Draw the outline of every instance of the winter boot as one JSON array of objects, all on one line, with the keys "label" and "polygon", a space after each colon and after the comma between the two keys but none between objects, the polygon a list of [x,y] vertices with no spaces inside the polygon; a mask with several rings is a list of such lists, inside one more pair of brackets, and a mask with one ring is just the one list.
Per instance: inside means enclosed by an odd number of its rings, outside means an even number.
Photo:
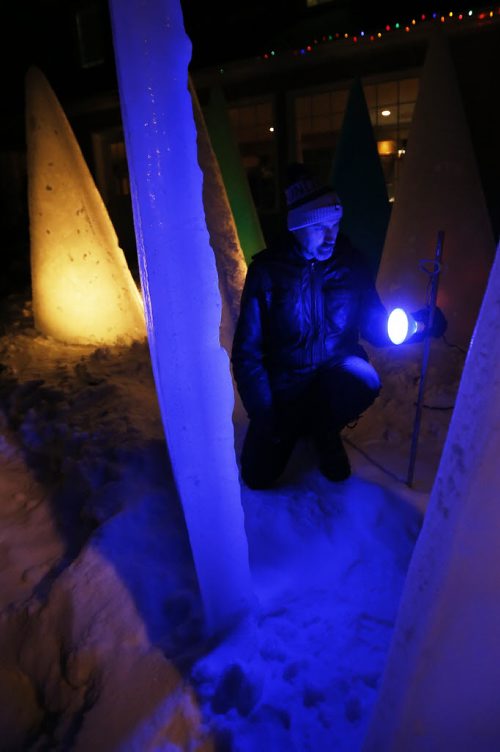
[{"label": "winter boot", "polygon": [[317,440],[317,444],[319,464],[319,469],[322,474],[331,481],[338,482],[346,480],[351,474],[351,469],[349,460],[339,432],[330,432]]}]

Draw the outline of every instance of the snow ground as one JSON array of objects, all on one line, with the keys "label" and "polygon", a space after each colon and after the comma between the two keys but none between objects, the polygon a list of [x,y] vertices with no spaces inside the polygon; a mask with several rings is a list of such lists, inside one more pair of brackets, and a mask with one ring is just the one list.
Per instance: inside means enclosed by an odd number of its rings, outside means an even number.
[{"label": "snow ground", "polygon": [[[168,460],[146,344],[117,349],[64,346],[35,333],[29,303],[13,295],[4,305],[0,346],[0,733],[4,750],[151,751],[175,750],[237,752],[330,750],[355,752],[361,747],[382,672],[408,564],[421,523],[457,389],[463,356],[443,345],[434,352],[437,366],[429,372],[426,402],[434,408],[424,410],[414,488],[404,484],[420,363],[401,351],[370,353],[384,380],[382,395],[356,426],[344,431],[354,475],[342,484],[331,484],[317,472],[308,445],[299,445],[279,488],[261,493],[241,488],[256,599],[255,612],[232,632],[211,640],[203,638],[200,603],[187,535]],[[236,444],[241,443],[245,423],[236,418]]]}]

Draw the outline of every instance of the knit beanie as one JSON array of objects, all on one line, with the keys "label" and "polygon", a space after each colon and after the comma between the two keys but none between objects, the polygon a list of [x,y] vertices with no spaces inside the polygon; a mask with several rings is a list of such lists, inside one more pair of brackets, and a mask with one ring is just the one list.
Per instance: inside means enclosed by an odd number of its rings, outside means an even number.
[{"label": "knit beanie", "polygon": [[310,173],[303,164],[295,163],[289,166],[287,177],[288,186],[285,190],[288,211],[287,224],[289,230],[294,230],[317,223],[340,221],[343,212],[339,199],[333,188],[322,183],[317,177]]}]

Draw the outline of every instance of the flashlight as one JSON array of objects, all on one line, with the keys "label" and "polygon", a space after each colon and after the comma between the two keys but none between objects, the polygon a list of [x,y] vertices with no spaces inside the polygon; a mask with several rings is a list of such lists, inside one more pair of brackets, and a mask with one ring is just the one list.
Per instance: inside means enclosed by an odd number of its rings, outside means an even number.
[{"label": "flashlight", "polygon": [[388,318],[387,329],[389,338],[393,344],[399,345],[408,340],[411,336],[417,332],[419,325],[412,315],[408,313],[402,308],[394,308],[391,312]]}]

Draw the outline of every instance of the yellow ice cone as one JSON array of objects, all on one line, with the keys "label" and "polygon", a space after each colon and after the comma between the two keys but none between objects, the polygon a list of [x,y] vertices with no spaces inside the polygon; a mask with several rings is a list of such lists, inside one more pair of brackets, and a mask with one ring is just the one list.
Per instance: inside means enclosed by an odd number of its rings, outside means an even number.
[{"label": "yellow ice cone", "polygon": [[42,333],[65,343],[106,345],[126,343],[145,338],[146,333],[142,300],[131,274],[105,206],[90,173],[69,123],[52,89],[41,71],[33,67],[28,71],[26,79],[26,108],[32,292],[35,327]]}]

